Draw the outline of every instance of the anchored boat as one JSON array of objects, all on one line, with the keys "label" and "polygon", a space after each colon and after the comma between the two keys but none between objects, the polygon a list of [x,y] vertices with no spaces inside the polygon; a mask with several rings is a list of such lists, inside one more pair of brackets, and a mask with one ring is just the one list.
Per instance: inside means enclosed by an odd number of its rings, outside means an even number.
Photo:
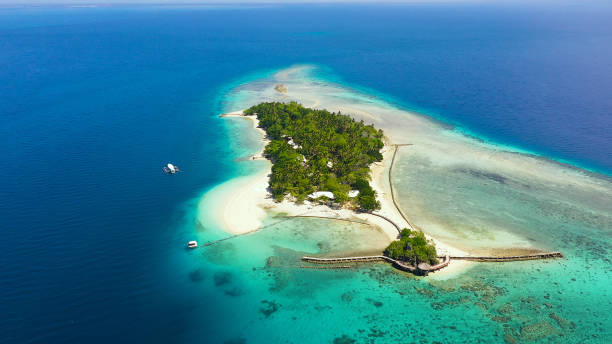
[{"label": "anchored boat", "polygon": [[165,173],[170,174],[174,174],[181,171],[180,170],[179,167],[174,165],[170,163],[167,164],[167,165],[162,168]]}]

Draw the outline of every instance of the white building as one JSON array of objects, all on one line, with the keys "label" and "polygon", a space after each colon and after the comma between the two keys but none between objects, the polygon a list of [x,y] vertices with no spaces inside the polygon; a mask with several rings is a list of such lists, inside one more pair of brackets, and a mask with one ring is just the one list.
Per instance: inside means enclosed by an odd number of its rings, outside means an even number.
[{"label": "white building", "polygon": [[334,199],[334,196],[332,192],[326,191],[318,191],[310,194],[308,197],[314,199],[324,196],[330,199]]}]

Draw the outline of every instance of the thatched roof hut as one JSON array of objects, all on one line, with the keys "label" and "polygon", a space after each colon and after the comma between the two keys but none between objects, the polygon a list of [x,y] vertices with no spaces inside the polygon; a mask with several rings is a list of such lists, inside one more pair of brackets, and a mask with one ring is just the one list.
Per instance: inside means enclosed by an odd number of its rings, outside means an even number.
[{"label": "thatched roof hut", "polygon": [[431,268],[430,264],[423,262],[421,263],[419,263],[417,267],[420,271],[426,272],[430,270]]}]

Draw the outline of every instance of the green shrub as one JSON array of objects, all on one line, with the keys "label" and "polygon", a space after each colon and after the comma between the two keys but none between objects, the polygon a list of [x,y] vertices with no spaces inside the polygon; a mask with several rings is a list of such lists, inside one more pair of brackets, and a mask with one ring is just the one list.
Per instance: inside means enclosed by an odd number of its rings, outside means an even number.
[{"label": "green shrub", "polygon": [[434,243],[426,239],[424,233],[421,231],[416,231],[412,232],[408,228],[404,228],[400,234],[400,239],[392,242],[385,250],[384,254],[389,257],[394,259],[408,262],[414,265],[424,262],[434,265],[438,263],[437,254]]}]

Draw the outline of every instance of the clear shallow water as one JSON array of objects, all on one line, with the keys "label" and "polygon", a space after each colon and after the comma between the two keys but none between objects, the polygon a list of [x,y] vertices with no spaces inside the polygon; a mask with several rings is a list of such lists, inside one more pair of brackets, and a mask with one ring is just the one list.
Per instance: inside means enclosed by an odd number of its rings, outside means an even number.
[{"label": "clear shallow water", "polygon": [[[252,165],[233,161],[252,151],[246,125],[219,120],[216,115],[242,99],[223,97],[238,84],[270,74],[251,72],[307,62],[327,65],[335,74],[324,77],[376,92],[390,101],[433,114],[484,136],[598,169],[610,171],[610,66],[608,8],[449,7],[445,6],[367,7],[316,6],[312,7],[267,7],[253,11],[208,8],[6,9],[0,10],[0,60],[6,68],[0,69],[0,148],[14,168],[5,171],[1,184],[3,239],[0,243],[2,273],[0,287],[2,342],[222,342],[241,338],[248,342],[330,342],[345,335],[360,342],[395,343],[399,338],[411,342],[502,342],[504,334],[544,342],[610,342],[609,223],[585,209],[597,203],[586,198],[572,206],[527,198],[546,208],[527,212],[529,206],[512,210],[503,220],[525,214],[539,225],[525,227],[538,245],[561,249],[569,259],[554,262],[478,265],[462,276],[443,282],[430,282],[399,274],[383,264],[345,271],[312,271],[280,266],[305,253],[342,249],[347,237],[377,240],[373,230],[318,222],[289,223],[206,250],[187,251],[182,248],[186,240],[222,237],[218,229],[197,222],[196,210],[202,193],[231,177],[252,172]],[[159,167],[171,160],[187,171],[175,179],[162,174]],[[465,193],[474,200],[481,200],[489,187]],[[474,206],[455,210],[455,222]],[[474,185],[474,176],[458,173],[465,182]],[[418,192],[428,192],[426,175]],[[605,201],[597,211],[610,216]],[[542,220],[538,212],[553,212]]]},{"label": "clear shallow water", "polygon": [[[318,282],[330,286],[311,301],[317,303],[335,293],[344,301],[351,298],[342,293],[355,293],[363,298],[347,308],[333,300],[329,316],[340,319],[360,314],[371,322],[363,323],[355,322],[342,327],[347,336],[360,342],[376,341],[389,342],[430,339],[441,342],[475,342],[474,336],[466,337],[467,333],[476,333],[481,342],[606,342],[609,336],[609,284],[612,217],[609,207],[612,186],[607,176],[588,173],[529,155],[518,154],[501,147],[467,137],[443,124],[395,108],[379,96],[375,98],[351,89],[325,79],[330,74],[309,66],[296,66],[236,88],[229,97],[237,100],[233,108],[241,108],[260,100],[293,100],[350,113],[384,129],[392,142],[412,142],[413,146],[401,147],[393,177],[399,201],[406,213],[416,224],[443,241],[475,253],[489,253],[490,249],[507,248],[532,248],[563,251],[564,260],[499,264],[476,264],[467,273],[440,281],[436,279],[418,280],[395,272],[384,266],[362,268],[360,273],[376,276],[379,292],[372,292],[367,285],[358,284],[350,290],[351,282],[361,278],[358,273],[336,285],[332,281]],[[300,271],[288,274],[292,287],[311,288],[308,282],[301,281]],[[279,95],[272,87],[281,82],[288,86],[288,95]],[[300,255],[287,253],[283,261],[294,261]],[[295,305],[297,301],[290,299],[283,302]],[[421,303],[411,303],[416,296]],[[371,304],[380,309],[372,312]],[[461,332],[467,328],[474,332]]]}]

